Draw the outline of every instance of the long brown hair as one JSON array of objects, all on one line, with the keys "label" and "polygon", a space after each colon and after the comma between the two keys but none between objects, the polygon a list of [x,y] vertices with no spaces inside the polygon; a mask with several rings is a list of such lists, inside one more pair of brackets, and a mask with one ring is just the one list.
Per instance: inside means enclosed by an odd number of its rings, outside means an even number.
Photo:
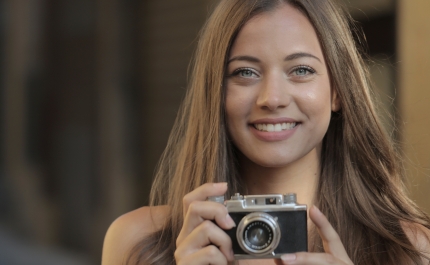
[{"label": "long brown hair", "polygon": [[[352,36],[352,23],[344,11],[329,0],[222,0],[202,30],[194,60],[188,92],[180,110],[166,148],[160,162],[151,192],[150,205],[170,205],[170,212],[164,227],[139,243],[130,253],[129,262],[136,264],[174,264],[175,241],[183,224],[182,201],[183,196],[206,182],[229,182],[229,192],[247,192],[240,182],[234,147],[230,142],[226,131],[224,106],[225,98],[225,88],[223,82],[228,54],[235,37],[243,25],[252,17],[263,12],[269,12],[282,3],[290,4],[305,14],[313,25],[320,41],[330,75],[332,86],[340,97],[342,109],[333,115],[327,133],[323,140],[321,171],[315,203],[327,217],[339,235],[352,261],[356,264],[400,264],[420,264],[421,256],[408,239],[402,227],[404,223],[420,224],[430,229],[430,220],[406,195],[403,184],[404,176],[400,157],[382,128],[373,106],[367,70]],[[321,240],[314,230],[310,237],[311,251],[323,251]]]}]

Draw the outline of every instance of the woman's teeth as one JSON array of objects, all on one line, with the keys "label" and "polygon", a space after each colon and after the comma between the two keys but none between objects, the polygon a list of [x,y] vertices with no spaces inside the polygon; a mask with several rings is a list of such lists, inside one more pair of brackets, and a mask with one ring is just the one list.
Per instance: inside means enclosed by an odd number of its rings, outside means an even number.
[{"label": "woman's teeth", "polygon": [[279,123],[275,124],[254,124],[254,126],[257,130],[261,131],[272,132],[278,132],[291,129],[295,127],[297,123]]}]

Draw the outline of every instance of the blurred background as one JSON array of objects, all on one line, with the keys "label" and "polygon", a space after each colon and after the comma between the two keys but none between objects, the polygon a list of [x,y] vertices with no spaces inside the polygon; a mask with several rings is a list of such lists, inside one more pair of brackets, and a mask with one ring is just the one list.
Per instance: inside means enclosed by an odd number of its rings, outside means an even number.
[{"label": "blurred background", "polygon": [[[1,0],[0,5],[0,151],[0,265],[43,264],[100,264],[103,237],[110,223],[121,214],[147,204],[154,168],[163,149],[187,85],[187,68],[195,46],[198,32],[217,0]],[[430,24],[428,20],[429,0],[339,0],[346,5],[366,34],[370,67],[381,114],[388,132],[397,141],[404,156],[409,177],[408,181],[412,198],[430,214],[430,200],[426,197],[430,189],[430,83],[428,71],[430,67]]]}]

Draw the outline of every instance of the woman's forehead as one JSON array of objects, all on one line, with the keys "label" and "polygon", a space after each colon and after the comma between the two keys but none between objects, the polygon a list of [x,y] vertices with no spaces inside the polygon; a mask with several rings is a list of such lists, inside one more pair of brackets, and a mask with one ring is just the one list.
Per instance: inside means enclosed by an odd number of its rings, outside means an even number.
[{"label": "woman's forehead", "polygon": [[286,4],[283,4],[273,10],[259,14],[249,20],[239,32],[233,44],[229,58],[239,55],[242,53],[259,53],[266,54],[276,50],[283,52],[287,55],[298,52],[308,52],[314,54],[323,60],[321,48],[317,35],[313,26],[307,17],[300,11],[296,8]]}]

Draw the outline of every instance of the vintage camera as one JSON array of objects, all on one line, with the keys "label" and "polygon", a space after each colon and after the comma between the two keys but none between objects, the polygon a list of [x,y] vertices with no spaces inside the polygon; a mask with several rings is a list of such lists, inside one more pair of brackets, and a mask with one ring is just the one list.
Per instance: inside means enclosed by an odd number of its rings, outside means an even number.
[{"label": "vintage camera", "polygon": [[279,258],[282,254],[307,251],[307,206],[298,204],[297,205],[295,193],[284,194],[255,195],[243,196],[237,193],[231,197],[231,200],[224,201],[224,196],[209,197],[208,200],[223,203],[227,208],[230,215],[236,224],[236,227],[224,231],[231,237],[235,259],[270,259]]}]

